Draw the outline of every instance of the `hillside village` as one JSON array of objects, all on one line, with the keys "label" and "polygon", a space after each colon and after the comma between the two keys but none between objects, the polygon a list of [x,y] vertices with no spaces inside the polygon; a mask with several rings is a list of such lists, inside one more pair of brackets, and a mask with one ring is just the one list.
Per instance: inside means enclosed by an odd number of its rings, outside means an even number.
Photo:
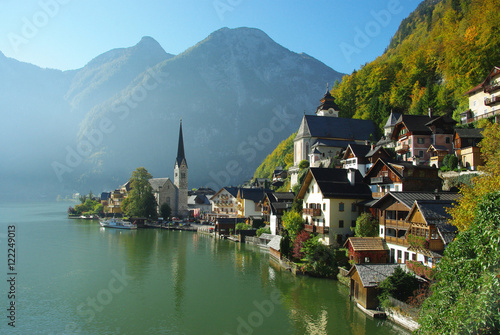
[{"label": "hillside village", "polygon": [[[455,169],[464,174],[476,174],[483,162],[479,145],[482,139],[482,129],[473,127],[481,118],[497,122],[500,100],[495,97],[500,91],[500,68],[495,66],[483,82],[466,93],[469,98],[469,109],[461,115],[460,124],[447,115],[436,115],[429,109],[428,115],[411,115],[391,113],[384,127],[384,134],[376,141],[376,127],[371,121],[338,117],[340,110],[328,88],[314,115],[304,115],[298,129],[293,148],[293,166],[287,170],[276,165],[272,179],[258,178],[242,186],[225,186],[218,190],[204,188],[188,191],[188,169],[181,122],[179,132],[178,150],[174,165],[174,178],[151,178],[149,182],[156,201],[158,216],[162,216],[159,208],[166,203],[171,210],[171,216],[179,220],[202,223],[197,232],[210,234],[217,238],[228,238],[238,242],[254,243],[269,251],[271,256],[284,267],[298,273],[315,272],[308,268],[300,267],[300,260],[287,249],[307,234],[306,240],[313,237],[322,245],[337,250],[345,250],[347,257],[338,277],[350,287],[350,295],[364,311],[373,316],[380,305],[378,285],[400,268],[413,273],[426,285],[432,281],[432,272],[440,261],[446,248],[454,239],[458,228],[449,224],[449,211],[460,197],[457,187],[444,187],[443,170]],[[131,186],[129,181],[115,191],[101,194],[100,200],[107,216],[122,215],[121,203],[128,195]],[[359,218],[371,217],[372,236],[354,236],[358,225],[363,224]],[[288,213],[294,211],[300,214],[300,225],[294,234],[286,222]],[[273,191],[289,182],[291,187],[288,192]],[[402,322],[411,329],[416,329],[411,320]],[[160,218],[160,226],[171,219]],[[341,261],[338,257],[334,263],[340,266]],[[299,261],[298,265],[289,259]]]}]

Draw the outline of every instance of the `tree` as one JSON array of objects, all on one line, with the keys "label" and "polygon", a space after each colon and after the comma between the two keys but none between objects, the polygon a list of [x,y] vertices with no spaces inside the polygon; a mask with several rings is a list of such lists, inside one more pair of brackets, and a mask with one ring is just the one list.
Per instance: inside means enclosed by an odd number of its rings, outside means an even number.
[{"label": "tree", "polygon": [[294,241],[293,254],[294,258],[301,261],[305,254],[304,255],[303,247],[305,242],[311,237],[310,233],[302,230],[296,237]]},{"label": "tree", "polygon": [[294,241],[296,237],[303,228],[303,219],[301,215],[297,212],[295,211],[288,211],[283,214],[282,219],[284,229],[286,229],[292,241]]},{"label": "tree", "polygon": [[461,231],[466,230],[473,221],[475,214],[475,210],[479,199],[491,192],[500,191],[500,126],[497,124],[488,124],[483,131],[483,139],[480,143],[482,157],[485,161],[485,166],[478,168],[484,173],[476,177],[471,180],[471,185],[462,185],[460,192],[462,196],[457,205],[450,209],[453,224]]},{"label": "tree", "polygon": [[152,188],[149,181],[152,177],[144,167],[140,167],[133,171],[130,180],[129,178],[131,190],[128,196],[122,203],[122,209],[126,216],[147,217],[157,218],[156,203]]},{"label": "tree", "polygon": [[163,203],[160,207],[160,215],[165,219],[171,216],[171,211],[172,213],[170,206],[169,207],[168,203]]},{"label": "tree", "polygon": [[309,166],[309,161],[305,160],[303,160],[299,162],[299,169],[304,170],[302,169],[307,169]]},{"label": "tree", "polygon": [[317,235],[305,240],[302,244],[303,261],[306,263],[305,270],[311,274],[317,276],[331,278],[335,278],[338,272],[338,263],[336,257],[336,252],[333,246],[327,246],[319,241],[319,236]]},{"label": "tree", "polygon": [[360,237],[374,237],[378,236],[378,228],[379,226],[377,221],[373,217],[370,213],[361,213],[358,217],[356,221],[356,226],[350,228],[355,232],[355,236]]},{"label": "tree", "polygon": [[409,273],[404,271],[401,267],[397,267],[394,271],[392,275],[383,280],[379,285],[379,289],[381,290],[380,301],[390,296],[404,302],[413,294],[413,292],[419,288],[419,281],[416,277]]},{"label": "tree", "polygon": [[479,200],[476,208],[473,222],[469,225],[467,230],[460,232],[455,240],[445,249],[444,256],[438,264],[437,281],[431,288],[432,294],[423,304],[419,321],[420,327],[417,333],[424,334],[497,334],[500,327],[500,201],[500,192],[497,191],[484,196]]}]

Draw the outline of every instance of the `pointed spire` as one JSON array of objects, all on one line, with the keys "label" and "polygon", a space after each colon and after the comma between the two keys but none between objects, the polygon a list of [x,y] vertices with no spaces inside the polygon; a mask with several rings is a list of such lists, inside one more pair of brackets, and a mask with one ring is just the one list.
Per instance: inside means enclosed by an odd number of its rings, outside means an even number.
[{"label": "pointed spire", "polygon": [[182,124],[182,119],[181,117],[180,122],[179,138],[178,145],[178,149],[176,161],[176,163],[179,167],[181,165],[183,161],[187,166],[187,162],[185,158],[184,147],[183,139]]}]

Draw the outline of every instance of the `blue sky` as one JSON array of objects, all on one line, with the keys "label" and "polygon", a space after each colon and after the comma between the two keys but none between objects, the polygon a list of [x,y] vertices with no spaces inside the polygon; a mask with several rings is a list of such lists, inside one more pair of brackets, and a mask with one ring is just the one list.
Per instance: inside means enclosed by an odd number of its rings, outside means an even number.
[{"label": "blue sky", "polygon": [[79,68],[100,54],[114,48],[134,46],[144,36],[150,36],[157,40],[167,53],[178,54],[202,40],[219,28],[253,27],[263,30],[275,41],[294,52],[305,52],[340,72],[349,73],[382,54],[402,20],[418,6],[420,0],[278,0],[147,0],[142,2],[125,0],[1,0],[0,5],[0,49],[6,56],[43,67],[65,70]]}]

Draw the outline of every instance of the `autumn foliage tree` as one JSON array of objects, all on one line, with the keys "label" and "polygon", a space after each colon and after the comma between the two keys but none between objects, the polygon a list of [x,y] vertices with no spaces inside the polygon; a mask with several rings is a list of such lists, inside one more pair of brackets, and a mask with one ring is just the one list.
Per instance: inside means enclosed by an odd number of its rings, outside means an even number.
[{"label": "autumn foliage tree", "polygon": [[483,131],[483,139],[480,143],[482,157],[485,162],[485,166],[478,168],[484,173],[472,179],[471,185],[464,184],[461,188],[460,192],[462,196],[456,206],[450,209],[453,224],[461,231],[466,230],[474,220],[477,201],[485,195],[491,192],[500,191],[500,125],[489,123]]}]

